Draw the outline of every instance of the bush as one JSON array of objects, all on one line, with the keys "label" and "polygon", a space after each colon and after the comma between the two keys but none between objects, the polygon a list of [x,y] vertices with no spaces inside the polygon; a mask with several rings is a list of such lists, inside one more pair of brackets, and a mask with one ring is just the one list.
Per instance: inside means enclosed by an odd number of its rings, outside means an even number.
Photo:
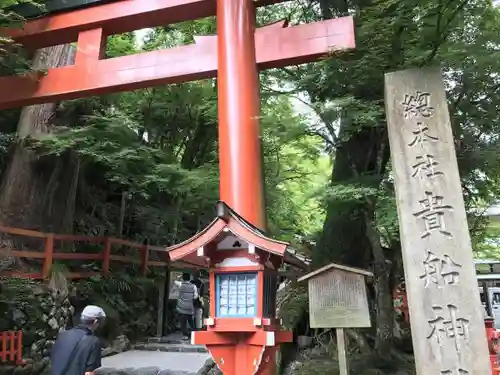
[{"label": "bush", "polygon": [[123,274],[106,277],[98,276],[74,283],[76,294],[72,300],[78,314],[87,304],[94,304],[103,308],[107,316],[106,323],[103,327],[101,333],[105,339],[111,341],[119,335],[124,334],[131,339],[154,335],[156,327],[157,314],[158,291],[152,278],[136,277]]}]

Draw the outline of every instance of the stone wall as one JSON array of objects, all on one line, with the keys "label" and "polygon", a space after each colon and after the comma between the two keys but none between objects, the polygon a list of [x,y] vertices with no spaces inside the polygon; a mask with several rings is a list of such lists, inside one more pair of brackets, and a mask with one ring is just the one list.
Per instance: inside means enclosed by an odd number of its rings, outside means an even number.
[{"label": "stone wall", "polygon": [[[48,372],[50,351],[59,332],[65,329],[70,323],[76,309],[71,305],[68,294],[52,290],[46,285],[36,282],[25,283],[20,281],[16,288],[19,295],[14,298],[12,303],[2,306],[3,318],[1,330],[23,331],[23,358],[28,358],[25,366],[14,366],[4,365],[0,367],[0,375],[21,374],[40,374]],[[2,292],[8,296],[13,284],[3,285]]]},{"label": "stone wall", "polygon": [[[17,367],[15,373],[19,374],[23,373],[37,375],[47,372],[51,349],[59,332],[78,324],[79,315],[86,304],[95,304],[100,306],[107,312],[106,324],[96,333],[103,341],[103,356],[119,353],[130,348],[129,339],[136,341],[155,334],[156,327],[158,292],[153,280],[146,280],[126,275],[121,275],[105,278],[88,279],[72,282],[62,279],[51,279],[49,283],[43,283],[32,280],[13,278],[0,278],[0,331],[23,330],[23,358],[29,359],[26,366]],[[5,366],[0,363],[0,375],[9,375],[14,373],[14,366]]]},{"label": "stone wall", "polygon": [[[45,291],[39,295],[40,301],[41,315],[40,319],[36,324],[36,339],[31,345],[28,355],[29,358],[38,359],[50,356],[50,351],[55,340],[59,332],[64,330],[69,326],[72,321],[75,311],[70,302],[69,296],[56,291]],[[27,326],[23,328],[23,332],[33,329]]]}]

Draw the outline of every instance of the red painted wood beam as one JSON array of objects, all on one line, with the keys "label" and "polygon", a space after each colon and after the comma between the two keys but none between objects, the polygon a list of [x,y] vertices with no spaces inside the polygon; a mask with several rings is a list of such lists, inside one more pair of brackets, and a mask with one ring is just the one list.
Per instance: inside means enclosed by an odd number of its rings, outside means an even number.
[{"label": "red painted wood beam", "polygon": [[[87,63],[51,69],[44,75],[0,77],[0,109],[31,105],[85,97],[91,95],[100,95],[120,91],[127,91],[159,85],[184,82],[215,77],[217,73],[217,45],[216,36],[205,36],[195,38],[196,44],[104,60],[82,59]],[[326,55],[333,50],[351,49],[355,47],[353,18],[348,17],[285,28],[283,22],[258,29],[255,36],[257,62],[260,69],[274,68],[314,61]]]},{"label": "red painted wood beam", "polygon": [[[39,48],[68,43],[76,41],[80,32],[101,27],[106,35],[118,34],[141,29],[160,26],[212,16],[216,15],[216,0],[122,0],[117,2],[99,5],[27,21],[22,29],[10,30],[5,33],[12,37],[22,44],[29,48]],[[281,2],[287,0],[258,0],[255,5],[262,6]]]},{"label": "red painted wood beam", "polygon": [[218,93],[218,119],[220,199],[253,225],[263,230],[266,228],[266,217],[264,199],[264,190],[260,133],[260,98],[259,77],[256,54],[256,18],[253,0],[217,0],[217,9],[218,71],[217,75]]}]

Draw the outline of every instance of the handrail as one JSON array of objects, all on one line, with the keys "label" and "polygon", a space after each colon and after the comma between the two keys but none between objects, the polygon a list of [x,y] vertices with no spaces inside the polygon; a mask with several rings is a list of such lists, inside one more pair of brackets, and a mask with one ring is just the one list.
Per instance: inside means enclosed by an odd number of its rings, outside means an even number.
[{"label": "handrail", "polygon": [[[50,275],[54,259],[67,260],[98,260],[102,261],[101,275],[109,275],[111,261],[126,263],[139,264],[141,274],[146,275],[148,271],[148,267],[164,267],[169,265],[168,256],[165,261],[149,260],[149,255],[151,251],[162,252],[166,254],[165,247],[159,246],[152,246],[123,239],[113,237],[74,235],[46,233],[42,232],[0,225],[0,233],[42,239],[44,242],[44,250],[40,251],[11,249],[0,249],[0,253],[7,253],[12,256],[20,258],[43,259],[43,265],[40,273],[26,273],[15,271],[4,273],[0,276],[18,276],[36,279],[47,279]],[[79,253],[63,253],[55,251],[55,241],[89,242],[90,243],[103,244],[103,251],[97,254]],[[112,249],[113,245],[117,245],[139,249],[139,257],[135,257],[118,255],[112,255]],[[70,278],[86,278],[97,273],[82,272],[74,272],[67,275]]]},{"label": "handrail", "polygon": [[19,365],[23,364],[22,355],[22,339],[23,335],[22,331],[6,331],[1,333],[1,342],[0,357],[3,362],[10,362]]}]

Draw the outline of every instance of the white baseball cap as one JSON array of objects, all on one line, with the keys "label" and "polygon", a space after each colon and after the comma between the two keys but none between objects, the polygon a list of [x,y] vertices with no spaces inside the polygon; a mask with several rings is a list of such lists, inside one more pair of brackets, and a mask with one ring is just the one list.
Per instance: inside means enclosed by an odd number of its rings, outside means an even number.
[{"label": "white baseball cap", "polygon": [[93,305],[89,305],[84,308],[84,309],[81,314],[81,318],[92,319],[103,319],[107,316],[106,315],[103,309],[100,307]]}]

